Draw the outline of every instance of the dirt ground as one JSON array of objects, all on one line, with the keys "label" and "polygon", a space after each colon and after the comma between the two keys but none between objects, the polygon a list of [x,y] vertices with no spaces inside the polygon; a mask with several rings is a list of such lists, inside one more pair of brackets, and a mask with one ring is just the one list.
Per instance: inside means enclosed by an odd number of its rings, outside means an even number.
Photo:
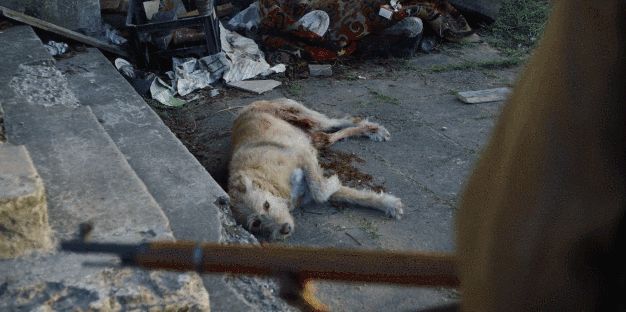
[{"label": "dirt ground", "polygon": [[[521,67],[517,61],[509,59],[485,43],[463,45],[446,45],[440,53],[422,54],[410,59],[389,58],[337,63],[333,65],[333,77],[295,80],[284,79],[281,87],[261,96],[231,89],[222,89],[216,98],[204,97],[179,109],[166,109],[154,106],[164,120],[220,184],[226,189],[227,170],[231,124],[239,108],[255,100],[286,97],[298,100],[310,107],[331,116],[355,115],[369,118],[386,126],[392,135],[392,141],[379,143],[361,139],[340,142],[319,157],[325,169],[338,173],[343,182],[353,186],[387,191],[402,198],[407,207],[405,217],[398,221],[388,219],[378,212],[351,206],[311,206],[295,211],[296,233],[284,244],[378,249],[454,252],[454,216],[459,193],[489,135],[502,106],[502,102],[467,105],[457,100],[456,92],[492,88],[513,85]],[[448,303],[459,297],[454,290],[424,289],[377,285],[328,283],[318,284],[319,296],[335,311],[406,311]]]}]

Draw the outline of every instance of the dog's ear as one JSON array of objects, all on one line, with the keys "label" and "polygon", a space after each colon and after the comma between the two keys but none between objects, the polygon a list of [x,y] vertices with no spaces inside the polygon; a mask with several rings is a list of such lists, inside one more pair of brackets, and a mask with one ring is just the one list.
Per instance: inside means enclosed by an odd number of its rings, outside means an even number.
[{"label": "dog's ear", "polygon": [[231,180],[231,182],[229,186],[232,190],[241,193],[245,193],[252,183],[248,177],[244,176],[239,176]]}]

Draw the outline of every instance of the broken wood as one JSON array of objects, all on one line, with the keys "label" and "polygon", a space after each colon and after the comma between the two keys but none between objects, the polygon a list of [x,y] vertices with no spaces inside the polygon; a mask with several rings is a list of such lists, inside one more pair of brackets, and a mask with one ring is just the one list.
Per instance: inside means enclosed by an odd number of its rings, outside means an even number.
[{"label": "broken wood", "polygon": [[460,92],[458,94],[458,98],[463,102],[469,104],[474,104],[506,100],[508,96],[511,92],[511,88],[496,88],[494,89],[490,89],[474,91]]},{"label": "broken wood", "polygon": [[31,16],[0,6],[0,12],[6,17],[12,20],[27,24],[34,27],[57,34],[58,35],[86,44],[123,57],[128,58],[129,54],[120,48],[114,45],[95,39],[79,33],[62,27]]}]

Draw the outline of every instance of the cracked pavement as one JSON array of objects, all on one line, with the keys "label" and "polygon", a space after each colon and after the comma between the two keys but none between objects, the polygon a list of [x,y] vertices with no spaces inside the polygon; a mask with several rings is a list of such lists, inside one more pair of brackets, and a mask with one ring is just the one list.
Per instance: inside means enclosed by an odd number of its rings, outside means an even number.
[{"label": "cracked pavement", "polygon": [[[354,207],[311,206],[295,211],[296,227],[294,235],[284,243],[291,245],[329,246],[333,247],[454,252],[454,219],[456,203],[464,183],[489,135],[503,103],[499,102],[466,105],[456,99],[455,92],[486,89],[513,85],[521,67],[482,69],[474,65],[503,58],[496,50],[484,44],[445,47],[441,53],[417,56],[411,59],[383,59],[333,65],[334,76],[329,78],[313,78],[292,81],[266,94],[259,96],[227,89],[219,97],[188,104],[182,111],[156,109],[164,120],[196,156],[218,182],[225,186],[231,124],[238,107],[259,99],[286,97],[301,101],[307,106],[331,116],[358,115],[382,124],[391,132],[392,140],[388,142],[375,142],[364,139],[354,139],[337,143],[332,149],[354,154],[365,161],[352,163],[359,171],[373,176],[373,182],[402,199],[406,206],[404,219],[398,221],[389,219],[377,211]],[[348,284],[321,282],[317,284],[319,297],[334,311],[406,311],[450,303],[459,297],[454,290],[412,288],[382,285]]]}]

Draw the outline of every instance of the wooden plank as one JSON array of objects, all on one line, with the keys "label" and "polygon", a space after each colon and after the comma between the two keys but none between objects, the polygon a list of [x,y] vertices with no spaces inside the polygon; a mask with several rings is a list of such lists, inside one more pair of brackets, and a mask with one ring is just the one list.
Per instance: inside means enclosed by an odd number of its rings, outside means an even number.
[{"label": "wooden plank", "polygon": [[0,6],[0,10],[3,14],[6,17],[13,20],[24,23],[37,28],[54,33],[61,36],[92,46],[105,51],[127,58],[130,56],[127,52],[116,46],[87,36],[79,33],[59,26],[10,9]]},{"label": "wooden plank", "polygon": [[511,88],[496,88],[494,89],[490,89],[474,91],[460,92],[458,94],[458,98],[463,102],[469,104],[474,104],[506,100],[508,96],[511,92]]}]

